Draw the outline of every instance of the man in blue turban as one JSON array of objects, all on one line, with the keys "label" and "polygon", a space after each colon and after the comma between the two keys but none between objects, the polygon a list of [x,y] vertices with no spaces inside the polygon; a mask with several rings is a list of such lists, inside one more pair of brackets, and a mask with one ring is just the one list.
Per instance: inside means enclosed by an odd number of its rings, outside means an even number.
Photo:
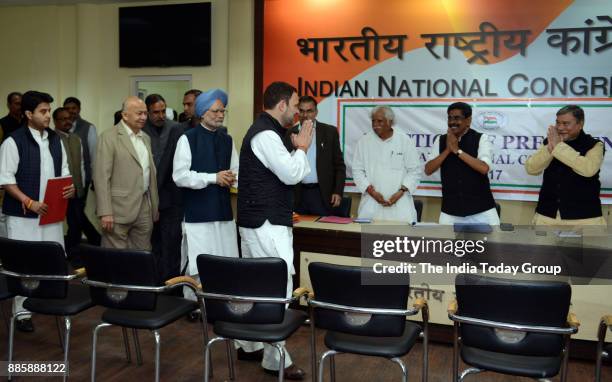
[{"label": "man in blue turban", "polygon": [[[232,138],[222,126],[224,121],[228,99],[227,95],[223,90],[213,89],[199,95],[195,101],[195,116],[201,119],[199,125],[186,131],[178,141],[174,157],[172,177],[177,186],[183,190],[184,218],[183,251],[181,268],[186,268],[186,274],[197,277],[198,273],[196,258],[198,254],[207,254],[234,257],[238,257],[237,237],[230,199],[230,188],[236,184],[238,173],[238,155]],[[194,300],[195,296],[189,292]]]}]

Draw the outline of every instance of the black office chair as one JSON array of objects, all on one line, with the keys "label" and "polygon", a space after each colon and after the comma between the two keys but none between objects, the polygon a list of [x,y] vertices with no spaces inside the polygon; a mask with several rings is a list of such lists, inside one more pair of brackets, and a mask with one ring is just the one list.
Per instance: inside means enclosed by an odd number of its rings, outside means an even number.
[{"label": "black office chair", "polygon": [[59,317],[63,317],[65,330],[64,337],[59,339],[63,342],[65,372],[62,378],[67,379],[69,367],[68,358],[70,341],[71,321],[73,316],[93,306],[87,289],[79,284],[72,284],[68,282],[84,275],[84,270],[70,271],[63,247],[58,242],[38,242],[15,240],[0,237],[0,258],[2,263],[0,274],[7,276],[7,282],[8,292],[14,296],[20,296],[27,297],[23,304],[25,311],[15,313],[11,316],[9,331],[9,347],[8,362],[13,360],[14,333],[16,320],[21,316],[30,314],[29,312]]},{"label": "black office chair", "polygon": [[[81,245],[80,251],[87,273],[83,283],[88,285],[92,300],[97,304],[108,308],[102,314],[102,321],[93,331],[91,380],[95,381],[97,341],[99,330],[113,325],[133,329],[136,346],[137,358],[141,358],[136,329],[146,329],[153,332],[155,344],[155,382],[160,380],[160,352],[161,340],[159,329],[178,320],[199,307],[196,302],[179,297],[163,294],[177,287],[187,286],[197,292],[198,286],[194,280],[186,276],[177,277],[169,280],[163,285],[159,282],[155,258],[152,252],[103,248],[86,245]],[[124,332],[124,340],[128,338]]]},{"label": "black office chair", "polygon": [[[303,324],[307,317],[304,312],[285,308],[287,304],[295,301],[305,294],[305,290],[300,288],[294,292],[294,297],[286,298],[288,274],[287,265],[282,258],[262,258],[244,259],[205,255],[199,255],[196,259],[203,291],[198,294],[202,302],[203,322],[212,324],[216,337],[207,341],[205,353],[205,382],[209,381],[210,358],[209,353],[213,344],[220,341],[225,341],[227,346],[230,379],[234,379],[232,348],[233,339],[268,343],[276,347],[280,355],[279,381],[284,381],[284,364],[285,356],[283,347],[274,343],[286,340]],[[235,278],[239,276],[239,283]]]},{"label": "black office chair", "polygon": [[596,365],[595,382],[600,382],[601,378],[601,372],[602,364],[603,360],[610,360],[612,353],[612,343],[605,343],[605,339],[608,329],[612,328],[612,315],[606,315],[601,318],[599,326],[597,335],[598,339],[596,359]]},{"label": "black office chair", "polygon": [[[349,353],[387,358],[399,365],[403,376],[403,382],[407,381],[407,369],[400,357],[408,353],[412,348],[419,337],[423,337],[423,381],[427,381],[428,359],[428,311],[427,302],[421,298],[416,300],[413,308],[406,308],[410,289],[410,285],[363,285],[362,280],[363,272],[372,272],[371,269],[314,262],[309,264],[309,272],[314,294],[309,297],[311,333],[312,368],[313,376],[317,374],[315,328],[327,330],[325,337],[325,345],[330,349],[321,355],[317,381],[322,382],[325,358],[330,358],[331,381],[335,381],[335,355],[341,353]],[[416,315],[421,310],[423,320],[422,326],[406,320],[406,316]]]},{"label": "black office chair", "polygon": [[423,203],[421,200],[413,199],[415,208],[417,215],[417,222],[421,222],[422,215],[423,209]]},{"label": "black office chair", "polygon": [[349,196],[343,196],[340,205],[337,207],[332,208],[331,216],[347,217],[350,217],[351,208],[352,204],[352,198]]},{"label": "black office chair", "polygon": [[[538,379],[551,378],[561,373],[560,381],[565,382],[567,377],[567,365],[569,352],[570,336],[578,331],[579,324],[573,314],[569,313],[571,294],[571,286],[564,282],[523,281],[514,279],[500,279],[468,274],[461,274],[456,277],[456,290],[457,300],[452,302],[449,307],[449,317],[454,323],[454,340],[453,381],[463,381],[467,375],[488,371]],[[459,353],[464,362],[471,366],[458,375]]]}]

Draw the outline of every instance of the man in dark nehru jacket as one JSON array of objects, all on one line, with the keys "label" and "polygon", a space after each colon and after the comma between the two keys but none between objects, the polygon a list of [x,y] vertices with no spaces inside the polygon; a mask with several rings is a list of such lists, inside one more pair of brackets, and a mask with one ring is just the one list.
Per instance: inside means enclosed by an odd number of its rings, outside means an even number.
[{"label": "man in dark nehru jacket", "polygon": [[499,225],[500,221],[496,209],[490,186],[488,175],[491,168],[492,156],[492,149],[488,137],[470,128],[472,112],[470,105],[462,102],[456,102],[447,107],[448,133],[439,137],[439,155],[427,162],[425,168],[426,175],[430,175],[441,168],[442,196],[442,205],[439,224],[470,223],[483,223],[493,225]]},{"label": "man in dark nehru jacket", "polygon": [[549,126],[547,136],[539,150],[526,161],[525,166],[527,172],[531,175],[538,175],[543,172],[543,181],[533,222],[536,225],[607,225],[602,215],[599,173],[604,157],[604,146],[602,142],[583,131],[584,121],[584,110],[577,105],[568,105],[561,108],[556,114],[556,122],[554,126]]},{"label": "man in dark nehru jacket", "polygon": [[321,122],[316,119],[318,112],[316,100],[310,96],[304,96],[299,99],[299,123],[287,131],[285,142],[289,150],[293,150],[290,138],[292,134],[297,134],[306,120],[313,121],[313,138],[307,154],[311,172],[295,188],[295,211],[301,214],[326,216],[332,214],[332,208],[340,206],[344,187],[346,169],[339,143],[339,137],[336,127]]},{"label": "man in dark nehru jacket", "polygon": [[[283,82],[274,82],[267,87],[263,95],[264,111],[257,118],[244,137],[240,154],[240,176],[238,180],[238,222],[241,239],[242,256],[246,258],[279,257],[283,259],[288,267],[287,296],[292,295],[293,255],[292,228],[293,186],[301,181],[310,171],[306,152],[311,144],[313,130],[312,121],[308,120],[303,123],[300,132],[292,135],[292,141],[295,151],[289,152],[283,142],[286,131],[292,124],[298,105],[297,90],[292,86]],[[280,365],[280,357],[277,351],[272,345],[240,341],[239,357],[255,359],[255,354],[263,349],[262,366],[267,373],[278,375],[278,371],[283,366],[286,379],[303,379],[305,374],[303,370],[296,366],[287,352],[284,365]]]},{"label": "man in dark nehru jacket", "polygon": [[14,131],[21,126],[22,120],[21,108],[22,94],[18,92],[11,92],[7,97],[7,102],[8,114],[4,117],[0,119],[0,143],[10,135]]}]

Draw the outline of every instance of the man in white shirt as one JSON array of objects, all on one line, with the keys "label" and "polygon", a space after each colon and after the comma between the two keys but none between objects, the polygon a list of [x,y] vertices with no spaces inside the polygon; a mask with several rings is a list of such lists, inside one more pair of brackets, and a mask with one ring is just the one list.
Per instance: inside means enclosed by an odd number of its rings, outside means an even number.
[{"label": "man in white shirt", "polygon": [[147,110],[143,101],[132,95],[123,102],[122,121],[102,134],[98,143],[96,159],[94,166],[94,181],[96,189],[97,214],[100,218],[103,231],[101,243],[103,247],[151,250],[151,237],[154,221],[158,221],[158,194],[156,172],[151,150],[150,139],[142,130],[147,118]]},{"label": "man in white shirt", "polygon": [[[238,257],[236,226],[233,217],[230,194],[230,187],[235,184],[238,174],[238,157],[232,137],[228,135],[225,129],[221,130],[223,124],[228,98],[226,93],[219,89],[214,89],[199,95],[195,101],[195,114],[200,122],[198,126],[188,130],[178,140],[173,163],[173,181],[183,190],[183,204],[185,209],[183,244],[184,251],[181,263],[181,269],[187,266],[186,274],[197,278],[198,274],[196,259],[199,254],[207,254],[221,256]],[[185,287],[188,296],[195,300],[195,294]]]},{"label": "man in white shirt", "polygon": [[[301,181],[310,171],[306,153],[311,142],[313,131],[312,120],[304,121],[299,134],[292,135],[292,143],[296,150],[290,153],[282,142],[287,128],[291,126],[298,107],[298,98],[296,88],[284,82],[273,82],[264,92],[264,112],[260,114],[247,132],[242,144],[240,156],[240,175],[238,191],[238,222],[241,239],[242,256],[246,258],[281,257],[288,267],[287,298],[292,294],[293,257],[292,228],[293,186]],[[240,342],[241,350],[250,353],[264,349],[262,366],[266,372],[277,375],[280,367],[284,368],[285,378],[300,380],[305,376],[304,371],[295,365],[287,352],[284,365],[280,365],[280,357],[275,347],[265,344]]]},{"label": "man in white shirt", "polygon": [[[22,109],[27,120],[27,126],[23,126],[14,131],[12,135],[4,141],[0,149],[0,185],[4,186],[6,193],[3,202],[3,211],[7,216],[7,236],[11,239],[30,241],[54,241],[64,245],[63,226],[61,222],[39,226],[39,217],[47,213],[48,206],[43,202],[48,180],[57,177],[70,175],[67,160],[67,156],[59,136],[49,128],[51,113],[50,103],[54,100],[49,94],[34,91],[27,91],[22,98]],[[22,331],[34,331],[30,316],[21,316],[16,327]],[[24,311],[23,306],[24,297],[14,297],[13,313]],[[63,196],[67,199],[75,196],[74,184],[63,188]]]},{"label": "man in white shirt", "polygon": [[482,223],[499,226],[500,222],[496,209],[490,186],[488,174],[491,168],[492,150],[488,137],[470,128],[472,111],[470,105],[462,102],[457,102],[450,105],[447,110],[448,124],[447,134],[440,136],[439,155],[426,163],[425,172],[428,176],[441,168],[442,196],[442,205],[439,224],[470,223]]},{"label": "man in white shirt", "polygon": [[371,116],[373,131],[366,134],[360,139],[355,150],[353,164],[353,175],[356,186],[362,194],[358,212],[359,218],[382,220],[412,223],[417,221],[417,216],[412,196],[417,188],[421,171],[419,160],[415,145],[410,137],[405,133],[393,129],[395,116],[391,108],[387,106],[379,106],[372,109]]}]

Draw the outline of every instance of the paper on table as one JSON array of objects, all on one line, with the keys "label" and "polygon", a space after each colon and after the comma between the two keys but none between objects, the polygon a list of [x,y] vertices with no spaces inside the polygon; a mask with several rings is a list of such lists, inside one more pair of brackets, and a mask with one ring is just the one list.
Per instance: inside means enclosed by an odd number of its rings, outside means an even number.
[{"label": "paper on table", "polygon": [[318,222],[330,223],[339,224],[347,224],[352,223],[352,218],[333,216],[326,216],[319,219]]},{"label": "paper on table", "polygon": [[72,176],[68,176],[66,177],[61,177],[49,179],[47,185],[44,198],[44,202],[48,207],[47,214],[40,217],[39,225],[43,225],[61,222],[65,219],[67,210],[68,200],[63,197],[63,188],[72,184]]}]

